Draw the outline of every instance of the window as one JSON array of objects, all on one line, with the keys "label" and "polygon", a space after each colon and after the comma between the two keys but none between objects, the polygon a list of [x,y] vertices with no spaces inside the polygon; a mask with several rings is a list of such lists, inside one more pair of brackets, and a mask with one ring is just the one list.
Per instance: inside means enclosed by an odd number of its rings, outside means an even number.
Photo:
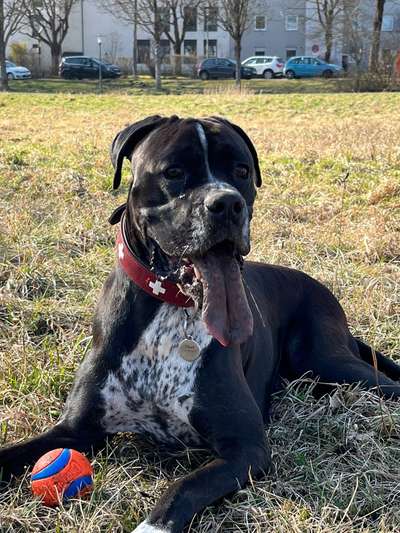
[{"label": "window", "polygon": [[286,30],[289,31],[297,31],[298,29],[298,16],[296,15],[287,15],[286,18]]},{"label": "window", "polygon": [[184,9],[184,27],[185,31],[197,31],[197,7],[185,6]]},{"label": "window", "polygon": [[184,54],[184,62],[190,64],[197,56],[197,41],[195,40],[184,40],[184,48],[183,46]]},{"label": "window", "polygon": [[142,40],[138,39],[137,41],[138,63],[147,64],[149,63],[150,55],[150,40]]},{"label": "window", "polygon": [[387,32],[392,32],[394,27],[394,19],[393,15],[384,15],[382,21],[382,31]]},{"label": "window", "polygon": [[170,41],[167,39],[161,39],[160,42],[160,51],[161,59],[162,63],[166,64],[170,64]]},{"label": "window", "polygon": [[204,55],[208,57],[217,57],[217,40],[213,39],[209,39],[208,41],[204,39]]},{"label": "window", "polygon": [[292,48],[288,48],[287,50],[286,48],[286,59],[291,59],[289,58],[293,57],[297,55],[297,49]]},{"label": "window", "polygon": [[197,40],[184,40],[184,55],[189,56],[196,56],[197,54]]},{"label": "window", "polygon": [[217,31],[218,27],[218,8],[209,6],[205,8],[204,21],[204,31]]},{"label": "window", "polygon": [[258,56],[264,56],[265,54],[265,49],[263,48],[256,48],[255,50],[255,54],[253,55]]},{"label": "window", "polygon": [[266,17],[262,15],[259,15],[255,17],[255,30],[258,31],[265,31],[267,22]]}]

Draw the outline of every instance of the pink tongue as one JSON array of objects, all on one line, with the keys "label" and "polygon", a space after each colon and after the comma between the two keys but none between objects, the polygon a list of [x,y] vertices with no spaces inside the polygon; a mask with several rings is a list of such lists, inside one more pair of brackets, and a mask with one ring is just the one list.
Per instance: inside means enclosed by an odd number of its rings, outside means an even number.
[{"label": "pink tongue", "polygon": [[253,317],[246,296],[242,282],[240,268],[237,260],[227,255],[210,252],[204,257],[192,261],[201,274],[203,287],[203,306],[202,317],[207,327],[209,334],[215,338],[224,346],[231,344],[239,344],[243,342],[253,333]]}]

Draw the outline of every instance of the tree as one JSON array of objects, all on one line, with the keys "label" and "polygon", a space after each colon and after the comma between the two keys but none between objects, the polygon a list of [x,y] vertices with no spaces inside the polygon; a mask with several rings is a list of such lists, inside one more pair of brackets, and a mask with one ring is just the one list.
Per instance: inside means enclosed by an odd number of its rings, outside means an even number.
[{"label": "tree", "polygon": [[0,0],[0,56],[1,86],[3,90],[8,90],[8,83],[5,62],[6,51],[8,42],[11,36],[15,34],[21,28],[24,15],[24,10],[22,9],[20,0]]},{"label": "tree", "polygon": [[4,8],[4,37],[5,47],[7,47],[8,42],[10,38],[20,30],[22,26],[25,13],[21,6],[21,0],[3,0]]},{"label": "tree", "polygon": [[382,25],[384,8],[385,4],[385,0],[376,0],[375,5],[375,9],[373,22],[372,37],[370,53],[369,60],[369,70],[377,70],[379,61],[380,41]]},{"label": "tree", "polygon": [[0,81],[0,91],[8,91],[8,82],[6,68],[5,45],[5,27],[4,4],[4,0],[0,0],[0,74],[1,72]]},{"label": "tree", "polygon": [[25,15],[27,22],[27,28],[26,33],[31,37],[46,44],[50,49],[52,61],[52,74],[56,75],[58,71],[58,66],[60,59],[62,49],[62,45],[69,28],[69,19],[72,7],[76,0],[20,0],[25,10]]},{"label": "tree", "polygon": [[234,42],[236,66],[236,85],[240,88],[241,78],[241,56],[242,38],[244,33],[248,28],[250,23],[252,7],[253,4],[251,0],[220,0],[219,25],[230,34]]},{"label": "tree", "polygon": [[155,69],[155,86],[157,90],[161,90],[161,61],[162,57],[161,42],[161,36],[169,30],[170,20],[170,12],[167,0],[137,0],[138,4],[137,20],[139,25],[148,33],[153,37],[153,50]]},{"label": "tree", "polygon": [[[181,60],[182,46],[186,34],[188,23],[193,14],[196,17],[198,8],[202,2],[202,0],[166,0],[165,4],[170,14],[170,22],[169,27],[166,27],[165,34],[173,46],[174,54],[174,74],[177,75],[181,74]],[[173,29],[172,33],[170,29],[171,25]]]},{"label": "tree", "polygon": [[316,21],[322,32],[324,37],[325,47],[325,52],[324,57],[325,61],[330,62],[333,46],[335,30],[342,22],[342,20],[346,5],[346,0],[311,0],[310,2],[312,9],[312,13],[311,20]]},{"label": "tree", "polygon": [[133,30],[132,59],[132,72],[135,77],[137,76],[137,37],[138,15],[137,17],[138,9],[138,0],[98,0],[98,4],[103,10],[117,18],[132,26]]},{"label": "tree", "polygon": [[146,32],[150,34],[153,40],[153,52],[155,67],[155,79],[156,89],[161,89],[161,61],[162,57],[161,44],[161,38],[165,31],[169,30],[170,20],[170,9],[168,5],[168,0],[98,0],[101,6],[116,17],[142,27]]}]

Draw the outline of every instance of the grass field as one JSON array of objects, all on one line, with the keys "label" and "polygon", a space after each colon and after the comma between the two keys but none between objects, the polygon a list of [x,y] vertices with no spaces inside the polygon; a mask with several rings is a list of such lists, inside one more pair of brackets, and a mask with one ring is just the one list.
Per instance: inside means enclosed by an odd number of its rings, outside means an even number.
[{"label": "grass field", "polygon": [[[153,113],[191,115],[221,114],[243,126],[254,141],[259,152],[264,181],[258,196],[253,231],[252,258],[302,269],[331,287],[348,314],[352,331],[394,358],[399,357],[400,331],[400,94],[252,94],[218,90],[206,94],[156,95],[118,90],[103,95],[44,92],[39,93],[17,92],[0,96],[0,295],[0,444],[25,438],[43,430],[57,420],[77,366],[91,346],[91,315],[102,284],[114,263],[113,245],[115,230],[107,224],[107,217],[127,194],[128,171],[120,191],[111,193],[112,172],[107,149],[115,133],[128,123]],[[274,470],[269,478],[258,481],[196,517],[189,530],[193,532],[302,532],[399,531],[400,518],[400,406],[394,402],[382,402],[373,394],[343,387],[331,398],[313,399],[311,384],[295,384],[275,399],[272,425],[266,430],[273,449]],[[56,510],[46,509],[30,497],[27,476],[0,495],[0,532],[128,532],[144,517],[168,482],[208,460],[207,451],[186,451],[172,456],[161,454],[136,437],[123,435],[95,458],[96,488],[91,498]]]},{"label": "grass field", "polygon": [[[234,80],[209,80],[205,82],[198,79],[163,77],[161,91],[156,91],[154,87],[154,78],[143,75],[136,79],[125,77],[113,80],[103,80],[102,89],[103,94],[118,93],[133,95],[154,94],[206,94],[218,92],[225,92],[234,86]],[[264,94],[313,93],[351,92],[354,88],[354,80],[349,78],[331,79],[314,78],[305,80],[294,80],[280,79],[266,80],[262,79],[242,80],[242,87],[247,93]],[[46,79],[18,80],[9,82],[11,92],[32,92],[86,94],[99,94],[99,85],[98,80],[65,80],[58,78],[50,78]]]}]

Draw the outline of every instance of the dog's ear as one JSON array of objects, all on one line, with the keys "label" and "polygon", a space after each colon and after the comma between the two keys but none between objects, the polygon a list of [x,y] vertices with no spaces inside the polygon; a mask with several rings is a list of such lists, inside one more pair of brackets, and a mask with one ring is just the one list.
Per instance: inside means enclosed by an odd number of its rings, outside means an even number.
[{"label": "dog's ear", "polygon": [[121,181],[121,175],[123,162],[125,157],[130,160],[133,152],[138,143],[144,139],[151,132],[169,119],[158,115],[154,115],[130,125],[117,134],[112,143],[111,148],[111,159],[114,169],[113,189],[117,189]]},{"label": "dog's ear", "polygon": [[108,220],[108,222],[112,225],[119,223],[122,216],[125,211],[127,204],[125,203],[120,206],[116,208],[110,216]]},{"label": "dog's ear", "polygon": [[219,122],[228,126],[234,130],[234,131],[240,135],[245,142],[252,156],[255,170],[256,174],[256,178],[255,182],[257,187],[260,187],[262,183],[261,172],[260,170],[258,156],[254,145],[248,136],[241,127],[231,122],[224,118],[216,116],[211,116],[211,120]]}]

